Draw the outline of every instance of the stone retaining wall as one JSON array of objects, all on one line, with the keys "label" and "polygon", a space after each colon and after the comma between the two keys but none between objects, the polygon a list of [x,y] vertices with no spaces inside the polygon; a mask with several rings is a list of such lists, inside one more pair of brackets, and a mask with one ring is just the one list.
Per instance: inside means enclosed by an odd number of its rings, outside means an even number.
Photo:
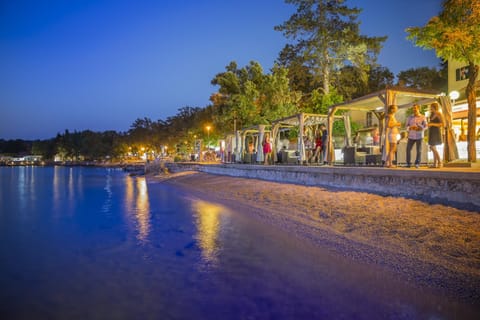
[{"label": "stone retaining wall", "polygon": [[391,170],[382,168],[348,167],[318,167],[296,166],[269,166],[257,165],[223,164],[173,163],[166,163],[166,167],[172,172],[191,170],[215,174],[258,179],[279,182],[362,191],[394,196],[401,196],[466,208],[480,212],[480,172],[468,172],[431,170],[411,170],[401,169]]}]

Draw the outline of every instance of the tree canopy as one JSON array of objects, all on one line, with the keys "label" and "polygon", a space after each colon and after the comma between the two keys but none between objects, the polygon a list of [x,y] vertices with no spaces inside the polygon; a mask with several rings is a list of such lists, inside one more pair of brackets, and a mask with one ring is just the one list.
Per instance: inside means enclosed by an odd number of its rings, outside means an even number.
[{"label": "tree canopy", "polygon": [[279,118],[294,114],[297,110],[297,101],[300,95],[298,92],[291,90],[287,75],[288,71],[284,68],[277,65],[274,66],[270,74],[264,74],[262,67],[258,62],[251,61],[248,65],[242,68],[238,68],[236,62],[232,62],[226,67],[226,71],[218,74],[214,78],[211,83],[219,86],[218,92],[212,95],[210,99],[213,104],[216,126],[224,129],[225,133],[233,130],[232,124],[236,121],[244,127],[258,124],[267,123]]},{"label": "tree canopy", "polygon": [[[286,47],[283,52],[282,61],[290,55],[290,61],[299,61],[310,69],[315,82],[320,83],[324,94],[328,94],[331,86],[332,75],[345,66],[350,65],[356,67],[360,72],[360,76],[365,84],[368,80],[368,72],[371,65],[375,65],[377,56],[386,37],[368,37],[360,34],[357,18],[362,9],[346,7],[344,0],[285,0],[285,2],[296,6],[298,11],[282,24],[275,27],[275,30],[283,32],[284,36],[295,41],[295,45]],[[291,58],[297,57],[301,60]]]},{"label": "tree canopy", "polygon": [[443,70],[438,70],[434,68],[424,67],[417,68],[413,68],[402,71],[397,75],[398,79],[399,85],[412,88],[421,89],[434,89],[442,91],[446,91],[445,85],[447,81],[446,76],[446,72],[442,69]]}]

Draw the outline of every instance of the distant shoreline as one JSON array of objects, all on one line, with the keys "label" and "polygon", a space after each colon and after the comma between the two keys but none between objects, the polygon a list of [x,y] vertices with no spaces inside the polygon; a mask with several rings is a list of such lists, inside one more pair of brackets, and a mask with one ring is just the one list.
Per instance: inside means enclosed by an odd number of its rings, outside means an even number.
[{"label": "distant shoreline", "polygon": [[75,167],[79,166],[92,167],[120,168],[132,167],[136,167],[136,168],[145,166],[145,162],[107,162],[85,161],[26,161],[12,162],[14,161],[4,162],[0,161],[0,166],[37,166],[41,167],[50,166],[70,166]]}]

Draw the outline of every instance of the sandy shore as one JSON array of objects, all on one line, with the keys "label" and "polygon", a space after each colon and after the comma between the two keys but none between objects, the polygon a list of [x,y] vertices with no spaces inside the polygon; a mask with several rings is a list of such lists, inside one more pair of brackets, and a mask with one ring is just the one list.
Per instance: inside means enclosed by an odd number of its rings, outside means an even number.
[{"label": "sandy shore", "polygon": [[367,263],[373,263],[389,269],[407,281],[441,290],[446,294],[454,295],[480,306],[480,213],[458,209],[442,205],[432,205],[416,200],[382,196],[361,192],[330,190],[325,188],[278,183],[251,179],[212,175],[195,172],[182,172],[182,173],[153,176],[148,177],[149,181],[167,183],[181,188],[198,197],[223,204],[287,232],[292,235],[325,247],[339,254]]}]

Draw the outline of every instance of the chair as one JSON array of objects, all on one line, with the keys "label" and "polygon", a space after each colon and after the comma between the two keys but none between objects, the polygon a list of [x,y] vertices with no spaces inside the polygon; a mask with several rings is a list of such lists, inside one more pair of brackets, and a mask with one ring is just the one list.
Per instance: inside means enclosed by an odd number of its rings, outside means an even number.
[{"label": "chair", "polygon": [[360,152],[356,151],[354,157],[355,161],[355,165],[359,164],[364,165],[366,165],[366,159],[367,153],[365,152]]},{"label": "chair", "polygon": [[293,150],[281,150],[280,155],[281,153],[281,161],[282,163],[291,164],[297,164],[299,160],[297,155],[295,151]]},{"label": "chair", "polygon": [[358,165],[358,164],[362,165],[366,165],[366,157],[368,153],[369,152],[363,151],[358,151],[363,149],[357,149],[354,147],[345,147],[344,150],[344,165]]}]

